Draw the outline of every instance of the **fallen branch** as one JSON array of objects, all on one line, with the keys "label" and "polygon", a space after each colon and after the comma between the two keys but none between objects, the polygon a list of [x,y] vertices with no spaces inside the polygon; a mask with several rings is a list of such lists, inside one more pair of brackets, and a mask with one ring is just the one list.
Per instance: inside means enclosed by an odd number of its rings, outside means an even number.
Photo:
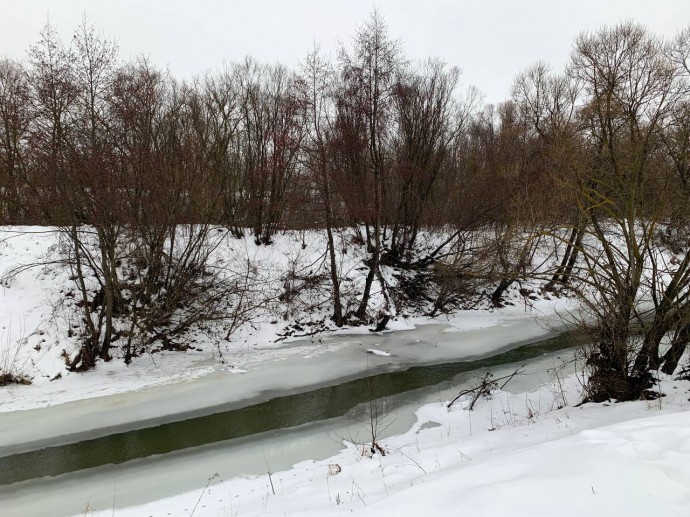
[{"label": "fallen branch", "polygon": [[505,382],[499,387],[502,389],[517,375],[524,373],[523,366],[521,366],[510,374],[493,380],[493,375],[491,372],[487,372],[481,377],[480,377],[477,385],[471,388],[460,391],[458,395],[448,403],[446,407],[450,408],[457,400],[466,395],[472,394],[472,399],[467,409],[471,411],[479,398],[482,396],[490,396],[491,390],[496,388],[498,386],[498,382],[505,380]]}]

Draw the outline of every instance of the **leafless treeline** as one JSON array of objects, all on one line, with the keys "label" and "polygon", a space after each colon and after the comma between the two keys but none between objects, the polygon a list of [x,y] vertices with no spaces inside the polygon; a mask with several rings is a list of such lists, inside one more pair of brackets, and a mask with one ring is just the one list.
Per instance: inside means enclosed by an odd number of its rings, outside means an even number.
[{"label": "leafless treeline", "polygon": [[65,48],[52,27],[47,26],[23,62],[3,59],[0,71],[2,218],[3,224],[57,224],[113,222],[154,221],[167,218],[167,210],[176,207],[181,222],[202,222],[208,219],[231,228],[239,234],[250,228],[258,243],[269,243],[276,231],[290,227],[323,226],[329,217],[338,226],[365,224],[373,246],[376,225],[390,227],[393,248],[401,251],[413,245],[421,225],[451,222],[461,214],[471,174],[461,156],[484,154],[485,143],[471,135],[497,129],[480,127],[485,121],[474,118],[479,99],[475,93],[463,97],[458,91],[459,71],[435,59],[413,65],[406,61],[398,42],[391,40],[381,19],[376,15],[358,32],[351,49],[343,49],[334,64],[314,49],[296,72],[280,65],[264,65],[250,58],[189,82],[180,82],[142,58],[128,63],[118,62],[116,45],[85,24],[77,30],[69,48]]},{"label": "leafless treeline", "polygon": [[[122,257],[138,257],[145,281],[136,282],[141,308],[168,292],[154,312],[167,322],[183,296],[203,285],[205,259],[212,248],[211,225],[225,227],[237,237],[250,230],[257,244],[270,244],[275,233],[288,228],[323,227],[328,236],[334,319],[339,326],[348,317],[364,319],[375,280],[388,296],[380,264],[393,264],[413,270],[433,269],[438,288],[432,313],[445,309],[471,277],[493,281],[491,300],[498,306],[508,285],[535,272],[534,253],[541,240],[553,237],[563,244],[557,261],[544,278],[545,289],[567,286],[582,296],[595,315],[599,359],[616,370],[624,391],[650,368],[673,369],[690,336],[690,257],[687,253],[688,199],[690,192],[690,29],[666,42],[631,22],[581,35],[574,44],[570,65],[560,73],[539,62],[515,77],[511,99],[496,106],[482,106],[478,92],[459,90],[459,70],[435,59],[411,64],[375,12],[333,60],[313,49],[297,70],[247,60],[183,83],[143,59],[119,63],[116,46],[84,22],[66,49],[49,26],[23,62],[0,61],[0,216],[3,224],[43,223],[60,227],[70,244],[71,263],[84,306],[95,306],[82,270],[96,271],[101,288],[100,312],[84,311],[91,356],[108,357],[112,317],[122,296]],[[369,253],[367,279],[356,314],[343,315],[333,231],[350,226]],[[448,240],[431,250],[419,242],[420,231],[443,228]],[[659,264],[662,246],[672,246],[680,258],[676,268]],[[660,358],[660,339],[671,331],[678,345]],[[642,326],[645,345],[631,348],[629,328]],[[649,297],[654,309],[641,314],[637,301]],[[93,232],[96,248],[83,245],[86,232]],[[482,253],[473,242],[481,228]]]}]

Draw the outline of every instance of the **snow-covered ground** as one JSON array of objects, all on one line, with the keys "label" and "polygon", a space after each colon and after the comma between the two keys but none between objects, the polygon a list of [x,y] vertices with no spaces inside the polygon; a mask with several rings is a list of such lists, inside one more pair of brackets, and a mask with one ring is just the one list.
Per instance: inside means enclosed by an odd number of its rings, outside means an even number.
[{"label": "snow-covered ground", "polygon": [[[117,517],[162,516],[325,515],[401,516],[469,514],[479,516],[513,515],[536,516],[613,516],[686,516],[690,507],[690,383],[663,379],[660,387],[667,396],[655,401],[560,407],[565,402],[572,405],[578,401],[580,385],[576,374],[555,380],[528,392],[495,391],[490,399],[481,399],[473,411],[466,411],[467,400],[461,400],[448,410],[444,401],[424,405],[416,411],[416,421],[408,431],[382,441],[386,456],[363,454],[361,445],[346,443],[340,453],[320,461],[302,461],[289,469],[267,475],[245,476],[222,480],[209,472],[208,487],[139,506],[115,509]],[[88,507],[85,515],[111,516],[111,508]]]}]

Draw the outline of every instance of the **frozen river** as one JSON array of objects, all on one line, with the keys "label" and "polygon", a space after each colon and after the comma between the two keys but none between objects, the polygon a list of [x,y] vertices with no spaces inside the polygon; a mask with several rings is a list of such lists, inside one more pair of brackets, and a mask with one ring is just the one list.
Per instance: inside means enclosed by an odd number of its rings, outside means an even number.
[{"label": "frozen river", "polygon": [[[519,319],[484,328],[458,330],[445,325],[427,325],[403,332],[334,336],[319,343],[333,352],[316,355],[293,354],[267,362],[243,374],[214,373],[185,383],[0,415],[0,496],[4,515],[70,515],[82,513],[87,504],[94,508],[119,507],[142,503],[201,487],[216,472],[224,479],[285,469],[302,460],[327,458],[342,447],[342,438],[365,442],[359,404],[371,398],[385,397],[389,414],[395,416],[386,434],[405,432],[415,420],[414,409],[425,403],[448,399],[473,378],[475,370],[490,367],[497,373],[517,362],[528,361],[531,374],[515,380],[512,389],[528,389],[544,382],[558,349],[568,345],[561,339],[549,339],[536,346],[524,347],[525,343],[544,340],[557,334],[555,316],[549,320]],[[308,346],[307,341],[285,344],[290,350]],[[368,349],[390,350],[390,356],[367,353]]]}]

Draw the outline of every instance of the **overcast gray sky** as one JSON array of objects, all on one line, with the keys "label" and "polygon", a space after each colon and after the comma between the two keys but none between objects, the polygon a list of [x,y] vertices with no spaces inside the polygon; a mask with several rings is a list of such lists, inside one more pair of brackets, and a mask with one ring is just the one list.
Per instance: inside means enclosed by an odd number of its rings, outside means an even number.
[{"label": "overcast gray sky", "polygon": [[512,79],[516,73],[537,60],[545,60],[558,69],[566,62],[574,38],[579,32],[630,19],[643,23],[659,35],[671,35],[690,23],[690,0],[377,0],[144,0],[90,1],[82,0],[0,0],[0,56],[24,57],[26,49],[35,41],[48,16],[66,42],[84,14],[104,33],[118,40],[122,59],[144,53],[160,66],[169,66],[175,75],[185,78],[219,66],[225,61],[237,61],[249,54],[263,61],[277,61],[293,66],[303,58],[316,40],[327,52],[334,53],[338,40],[348,43],[356,29],[376,5],[389,25],[390,35],[401,39],[408,56],[414,59],[434,55],[463,70],[463,85],[476,85],[485,95],[486,102],[499,102],[507,97]]}]

